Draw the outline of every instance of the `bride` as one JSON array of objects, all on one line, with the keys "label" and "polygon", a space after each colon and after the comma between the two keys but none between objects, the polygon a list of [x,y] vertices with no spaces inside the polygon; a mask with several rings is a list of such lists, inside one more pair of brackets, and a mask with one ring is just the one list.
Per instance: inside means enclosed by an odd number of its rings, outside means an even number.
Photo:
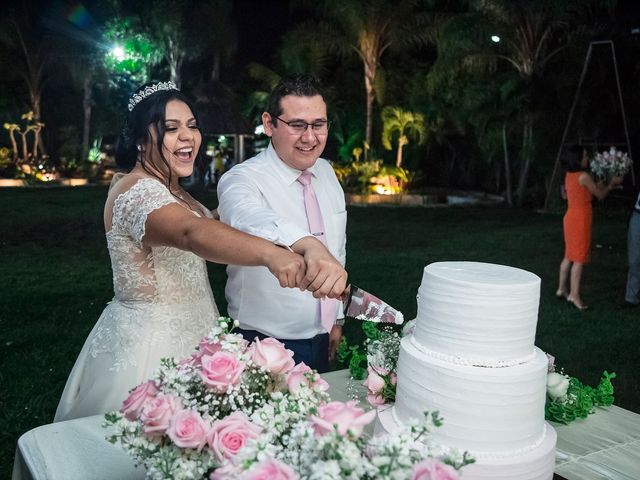
[{"label": "bride", "polygon": [[149,378],[163,357],[187,356],[207,332],[218,312],[208,281],[205,261],[251,266],[266,266],[284,287],[297,287],[305,274],[303,257],[259,238],[240,232],[213,219],[210,212],[180,187],[177,179],[190,175],[200,150],[202,137],[192,105],[171,81],[145,85],[130,98],[127,122],[120,139],[116,159],[120,165],[132,168],[128,174],[118,174],[112,181],[104,211],[104,223],[113,272],[114,298],[107,306],[89,335],[69,376],[55,415],[56,422],[119,409],[129,390]]}]

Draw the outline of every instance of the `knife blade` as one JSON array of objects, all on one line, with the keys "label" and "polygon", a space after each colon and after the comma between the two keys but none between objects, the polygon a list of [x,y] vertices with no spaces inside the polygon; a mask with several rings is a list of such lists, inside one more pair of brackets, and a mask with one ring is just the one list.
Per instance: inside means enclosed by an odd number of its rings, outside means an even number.
[{"label": "knife blade", "polygon": [[404,323],[404,317],[402,313],[389,305],[374,295],[354,285],[349,285],[345,291],[342,298],[344,315],[366,321],[400,324]]}]

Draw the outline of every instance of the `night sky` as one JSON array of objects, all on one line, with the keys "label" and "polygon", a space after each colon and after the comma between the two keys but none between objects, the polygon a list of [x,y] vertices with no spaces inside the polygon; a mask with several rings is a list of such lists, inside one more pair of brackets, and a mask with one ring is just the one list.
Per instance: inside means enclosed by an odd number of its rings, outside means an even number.
[{"label": "night sky", "polygon": [[252,0],[234,0],[233,19],[237,26],[238,34],[238,41],[237,64],[242,65],[251,61],[257,61],[263,63],[268,63],[276,52],[283,34],[290,28],[291,24],[292,13],[287,0],[256,1]]}]

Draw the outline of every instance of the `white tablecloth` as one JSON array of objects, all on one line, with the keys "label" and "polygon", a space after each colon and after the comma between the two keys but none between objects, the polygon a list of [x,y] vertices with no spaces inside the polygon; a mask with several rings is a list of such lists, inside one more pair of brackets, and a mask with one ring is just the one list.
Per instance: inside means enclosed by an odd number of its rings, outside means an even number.
[{"label": "white tablecloth", "polygon": [[[106,431],[100,427],[104,418],[100,415],[38,427],[21,436],[18,442],[12,480],[116,480],[135,480],[144,478],[144,469],[135,467],[132,460],[117,446],[111,445],[104,439]],[[569,480],[640,480],[640,415],[614,406],[600,410],[586,420],[580,420],[568,425],[554,425],[558,434],[556,457],[556,472]],[[342,370],[322,375],[331,385],[330,394],[334,400],[347,400],[355,393],[349,390],[348,371]]]}]

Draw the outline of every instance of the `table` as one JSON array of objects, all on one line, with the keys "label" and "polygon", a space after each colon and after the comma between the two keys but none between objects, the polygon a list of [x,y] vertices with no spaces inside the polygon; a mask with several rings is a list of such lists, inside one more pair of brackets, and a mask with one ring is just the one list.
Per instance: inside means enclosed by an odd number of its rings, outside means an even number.
[{"label": "table", "polygon": [[[22,435],[18,441],[12,480],[115,480],[133,480],[144,479],[144,469],[134,467],[133,460],[122,451],[119,446],[111,445],[104,439],[106,431],[100,427],[104,416],[98,415],[38,427]],[[556,457],[556,473],[569,480],[640,480],[640,415],[612,405],[608,408],[600,409],[586,420],[578,420],[569,425],[554,424],[558,434]],[[330,385],[331,399],[345,401],[355,395],[364,396],[360,382],[350,382],[347,369],[321,375]]]}]

